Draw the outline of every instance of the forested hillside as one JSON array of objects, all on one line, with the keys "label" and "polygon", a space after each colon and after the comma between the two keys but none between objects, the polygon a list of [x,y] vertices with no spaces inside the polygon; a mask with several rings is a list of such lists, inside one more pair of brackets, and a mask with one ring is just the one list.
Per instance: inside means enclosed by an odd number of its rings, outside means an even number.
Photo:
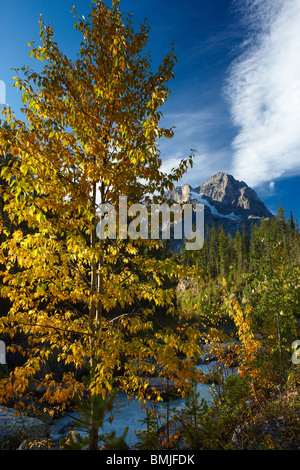
[{"label": "forested hillside", "polygon": [[[195,267],[195,276],[180,285],[180,306],[186,312],[197,311],[203,344],[209,344],[211,353],[220,361],[213,375],[220,386],[219,400],[209,414],[198,408],[198,424],[194,428],[195,433],[187,433],[190,444],[193,448],[211,448],[276,449],[299,448],[300,413],[299,408],[299,385],[300,381],[299,360],[296,351],[300,334],[300,278],[299,274],[300,246],[299,227],[292,214],[287,220],[281,205],[275,218],[263,220],[260,226],[253,224],[250,238],[244,230],[233,238],[221,228],[217,231],[214,226],[209,231],[202,250],[196,253],[182,252],[181,262]],[[228,375],[228,371],[236,373]]]}]

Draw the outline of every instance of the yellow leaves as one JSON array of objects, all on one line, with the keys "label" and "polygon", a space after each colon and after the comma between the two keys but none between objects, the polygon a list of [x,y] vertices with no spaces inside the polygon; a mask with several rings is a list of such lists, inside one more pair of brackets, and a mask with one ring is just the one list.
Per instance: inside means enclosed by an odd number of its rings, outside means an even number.
[{"label": "yellow leaves", "polygon": [[[118,43],[116,39],[115,39],[111,47],[112,57],[117,56],[118,52]],[[117,61],[115,61],[114,64],[115,66],[117,63]]]},{"label": "yellow leaves", "polygon": [[1,173],[0,174],[2,178],[7,179],[8,176],[9,180],[11,176],[9,167],[5,165],[3,165],[1,169]]},{"label": "yellow leaves", "polygon": [[13,234],[13,239],[16,243],[20,243],[23,239],[23,232],[20,230],[16,230]]},{"label": "yellow leaves", "polygon": [[[115,36],[111,45],[110,49],[112,56],[113,60],[113,64],[115,68],[122,72],[125,70],[126,66],[126,60],[124,54],[124,46],[126,49],[126,44],[123,36]],[[116,69],[115,72],[116,74]]]},{"label": "yellow leaves", "polygon": [[59,393],[56,394],[56,400],[59,402],[63,403],[67,401],[70,396],[70,390],[68,389],[61,389],[60,388]]},{"label": "yellow leaves", "polygon": [[45,221],[46,219],[46,217],[44,213],[42,212],[38,212],[36,215],[36,219],[38,223],[41,223]]},{"label": "yellow leaves", "polygon": [[[164,331],[154,335],[152,323],[146,318],[156,312],[154,306],[161,307],[169,314],[176,314],[175,289],[165,287],[166,281],[176,279],[180,272],[175,263],[151,258],[151,251],[162,246],[160,241],[119,241],[104,248],[91,241],[96,208],[91,193],[92,183],[104,185],[106,199],[115,201],[118,195],[125,194],[134,202],[155,187],[161,194],[170,181],[160,171],[156,138],[171,136],[171,131],[160,129],[158,107],[169,96],[164,83],[170,76],[170,58],[165,58],[158,74],[152,74],[150,59],[142,56],[142,50],[147,41],[148,29],[145,23],[136,34],[130,22],[126,25],[100,2],[96,2],[99,10],[93,11],[91,24],[79,22],[77,26],[84,36],[77,63],[67,59],[52,40],[53,31],[41,24],[42,47],[32,49],[31,55],[39,60],[49,59],[49,63],[38,75],[24,69],[27,80],[18,79],[16,83],[22,91],[28,124],[13,120],[13,130],[5,143],[14,144],[15,155],[22,156],[16,179],[11,185],[9,212],[15,222],[19,216],[19,223],[26,221],[27,235],[17,230],[9,241],[0,248],[0,262],[5,261],[3,290],[13,305],[6,322],[5,332],[21,331],[31,338],[31,361],[15,376],[20,392],[25,393],[28,380],[48,357],[54,358],[63,366],[70,364],[76,369],[94,360],[93,379],[88,385],[80,384],[74,375],[64,375],[62,383],[58,384],[50,373],[40,383],[47,388],[43,400],[62,405],[84,387],[87,393],[105,396],[112,392],[116,370],[124,368],[124,376],[118,376],[119,386],[139,395],[151,392],[138,376],[138,364],[145,371],[155,371],[148,359],[156,361],[165,372],[175,376],[179,362],[176,354],[183,351],[193,360],[198,336],[193,331]],[[181,369],[183,380],[189,379],[192,361],[187,361]],[[2,169],[2,178],[11,179],[8,169]],[[6,113],[7,122],[13,119],[10,109]],[[34,359],[40,347],[40,362]],[[95,309],[100,318],[92,317]],[[149,181],[145,187],[139,180]],[[182,338],[187,333],[188,341]]]},{"label": "yellow leaves", "polygon": [[40,387],[46,387],[46,390],[43,396],[43,401],[49,404],[54,405],[60,405],[60,409],[64,409],[69,401],[75,397],[73,396],[81,396],[83,391],[83,384],[78,383],[78,382],[74,376],[74,374],[67,372],[69,373],[64,373],[61,382],[57,382],[53,380],[52,375],[48,374],[45,377],[41,382]]},{"label": "yellow leaves", "polygon": [[133,245],[129,243],[127,243],[125,247],[125,249],[128,254],[135,255],[138,253],[138,248]]},{"label": "yellow leaves", "polygon": [[243,309],[233,298],[232,308],[229,312],[229,314],[233,319],[238,330],[238,336],[241,344],[235,348],[240,358],[239,371],[242,377],[252,377],[253,380],[256,380],[257,371],[255,365],[258,354],[263,344],[256,338],[253,330],[253,326],[250,315],[251,311],[251,307],[247,306]]}]

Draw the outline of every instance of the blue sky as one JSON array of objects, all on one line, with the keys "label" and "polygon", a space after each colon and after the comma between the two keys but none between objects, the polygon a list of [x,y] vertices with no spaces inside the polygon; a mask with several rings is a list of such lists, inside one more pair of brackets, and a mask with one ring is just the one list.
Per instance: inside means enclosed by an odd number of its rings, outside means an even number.
[{"label": "blue sky", "polygon": [[[120,8],[125,13],[132,13],[136,26],[146,18],[151,28],[149,43],[147,49],[151,50],[154,71],[158,66],[162,58],[169,51],[171,42],[176,43],[177,64],[175,68],[175,79],[170,83],[171,97],[162,110],[164,117],[163,125],[176,126],[174,138],[160,143],[160,147],[165,169],[169,170],[190,153],[190,148],[197,151],[193,169],[187,172],[182,182],[197,186],[217,171],[224,171],[245,182],[255,190],[270,210],[275,212],[281,203],[288,217],[291,210],[300,221],[299,187],[300,183],[300,63],[299,56],[300,34],[300,1],[295,0],[121,0]],[[18,68],[27,65],[37,68],[34,60],[30,58],[27,43],[33,40],[38,42],[39,32],[38,18],[41,13],[46,23],[51,23],[54,29],[55,38],[65,53],[75,57],[80,39],[73,26],[75,20],[70,12],[74,3],[78,14],[88,17],[90,0],[14,0],[0,0],[0,102],[4,100],[11,106],[20,118],[18,111],[21,106],[21,95],[13,86],[13,67]]]}]

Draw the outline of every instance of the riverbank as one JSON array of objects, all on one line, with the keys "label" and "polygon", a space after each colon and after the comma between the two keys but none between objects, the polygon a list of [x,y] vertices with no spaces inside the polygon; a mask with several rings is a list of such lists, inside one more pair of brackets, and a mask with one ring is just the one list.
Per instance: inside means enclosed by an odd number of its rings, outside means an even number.
[{"label": "riverbank", "polygon": [[[65,412],[63,416],[58,419],[49,419],[46,424],[41,420],[37,418],[22,416],[17,416],[15,410],[10,409],[2,414],[3,419],[1,422],[1,411],[0,414],[0,447],[8,449],[9,447],[18,448],[23,441],[21,448],[27,448],[26,440],[33,441],[34,448],[44,447],[56,450],[60,448],[60,441],[67,439],[70,431],[75,431],[85,436],[86,431],[79,426],[80,422],[80,413],[70,410]],[[168,401],[153,403],[149,400],[144,403],[140,403],[136,398],[128,398],[125,393],[119,392],[116,397],[114,403],[114,408],[104,421],[103,426],[100,432],[109,433],[114,431],[117,437],[121,436],[124,432],[125,428],[128,428],[125,441],[129,449],[134,449],[138,439],[136,433],[145,430],[147,425],[144,421],[146,416],[145,407],[149,407],[152,411],[156,411],[159,416],[166,414],[168,407],[171,421],[173,412],[179,411],[185,406],[185,399],[175,399]],[[204,399],[210,404],[212,400],[212,384],[197,384],[197,390]],[[208,363],[197,366],[202,369],[206,375],[213,364]],[[153,378],[151,386],[155,385],[158,387],[167,387],[157,378]],[[31,425],[36,421],[36,431]],[[5,427],[9,431],[5,439]],[[114,414],[114,418],[111,422],[109,418]],[[36,442],[37,437],[40,442],[40,445]]]}]

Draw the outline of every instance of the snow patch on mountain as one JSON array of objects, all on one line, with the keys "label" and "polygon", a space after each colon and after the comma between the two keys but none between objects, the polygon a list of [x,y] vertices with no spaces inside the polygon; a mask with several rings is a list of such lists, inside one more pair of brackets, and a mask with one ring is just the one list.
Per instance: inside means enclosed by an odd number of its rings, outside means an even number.
[{"label": "snow patch on mountain", "polygon": [[194,199],[195,199],[202,204],[203,204],[209,207],[213,215],[216,215],[214,216],[225,218],[236,221],[240,220],[240,217],[236,215],[232,212],[232,213],[226,215],[222,214],[212,205],[205,199],[203,197],[201,194],[197,193],[191,191],[190,194],[191,198]]}]

